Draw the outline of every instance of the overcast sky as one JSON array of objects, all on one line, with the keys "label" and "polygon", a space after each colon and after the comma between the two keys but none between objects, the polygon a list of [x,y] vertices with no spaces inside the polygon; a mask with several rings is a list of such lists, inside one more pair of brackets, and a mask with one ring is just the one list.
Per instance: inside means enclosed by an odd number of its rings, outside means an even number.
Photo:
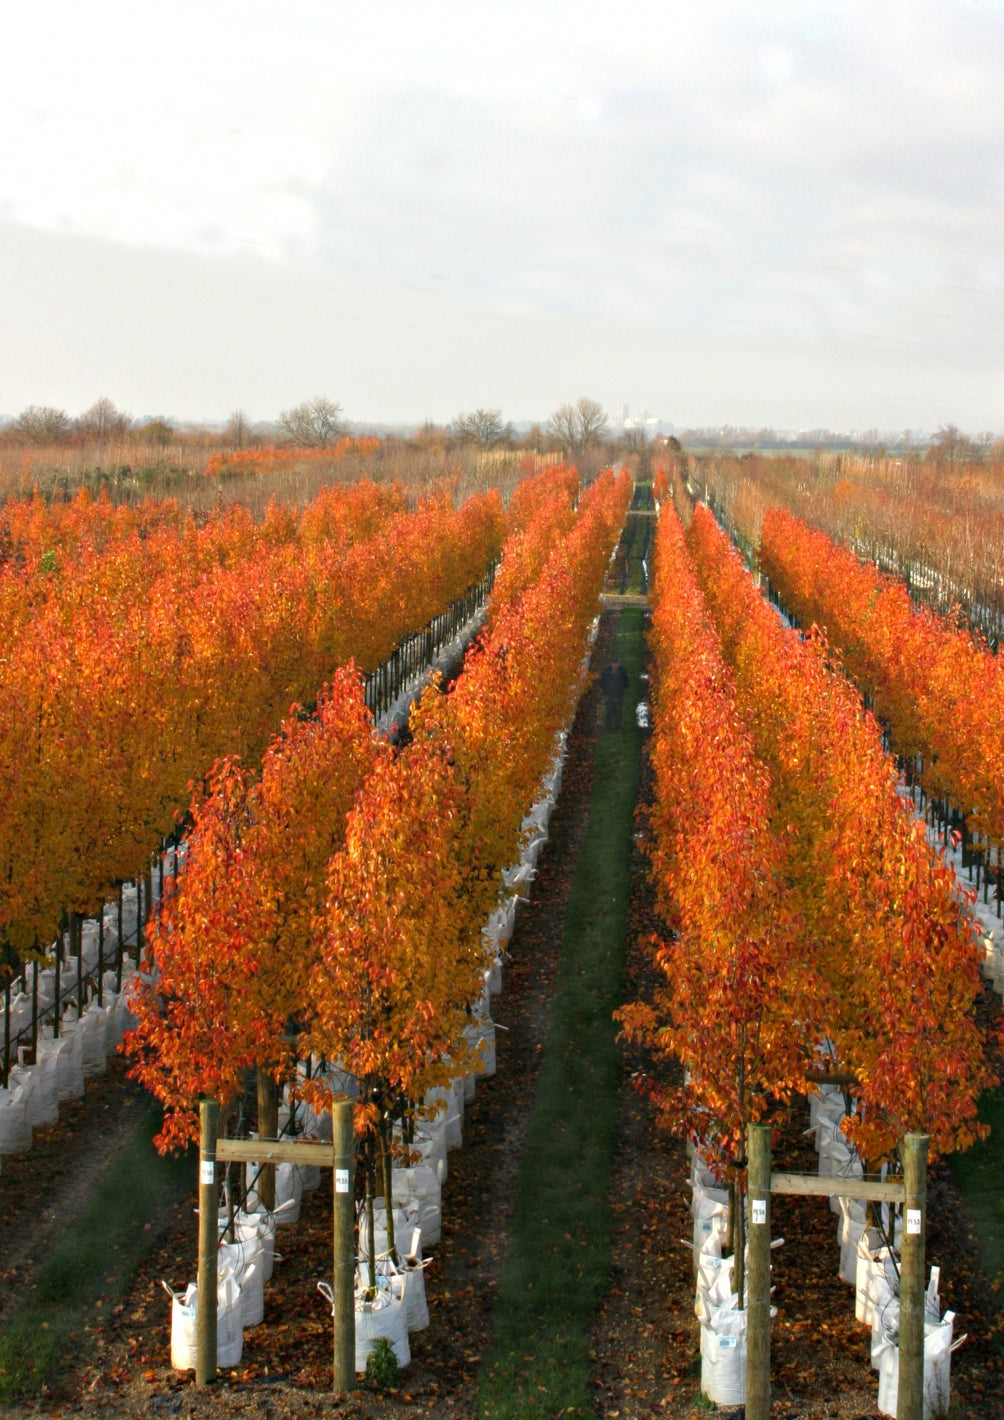
[{"label": "overcast sky", "polygon": [[586,393],[615,414],[623,401],[681,426],[719,423],[842,428],[1004,430],[1004,7],[996,0],[840,0],[836,3],[540,0],[272,0],[171,0],[164,5],[38,0],[5,13],[0,127],[0,415],[37,402],[78,412],[104,394],[131,413],[222,420],[237,406],[259,420],[318,392],[338,400],[352,420],[447,421],[463,410],[499,406],[510,419],[544,419],[560,403]]}]

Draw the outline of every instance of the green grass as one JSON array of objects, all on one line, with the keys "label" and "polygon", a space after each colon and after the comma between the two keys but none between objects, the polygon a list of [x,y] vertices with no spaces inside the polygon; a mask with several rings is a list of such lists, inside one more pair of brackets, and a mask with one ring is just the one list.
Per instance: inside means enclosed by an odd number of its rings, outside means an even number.
[{"label": "green grass", "polygon": [[640,736],[634,716],[643,646],[643,613],[621,612],[614,655],[626,666],[630,677],[621,730],[600,732],[588,828],[576,861],[547,1042],[524,1157],[518,1177],[511,1242],[493,1313],[493,1339],[479,1378],[479,1414],[493,1419],[591,1413],[589,1334],[595,1311],[608,1286],[610,1271],[609,1191],[616,1137],[619,1064],[613,1010],[622,1002],[630,865],[640,761]]},{"label": "green grass", "polygon": [[83,1327],[108,1311],[124,1293],[136,1269],[158,1237],[157,1222],[195,1177],[191,1155],[165,1159],[156,1154],[151,1141],[160,1126],[160,1110],[151,1106],[150,1113],[79,1216],[37,1270],[32,1298],[9,1317],[0,1336],[0,1401],[11,1401],[34,1395],[67,1357],[78,1361],[86,1354]]},{"label": "green grass", "polygon": [[986,1092],[980,1101],[979,1118],[992,1127],[989,1138],[966,1151],[949,1157],[949,1162],[955,1182],[965,1201],[973,1229],[979,1241],[982,1262],[990,1280],[1004,1286],[1004,1196],[1001,1189],[1001,1181],[1004,1177],[1004,1098],[997,1090]]}]

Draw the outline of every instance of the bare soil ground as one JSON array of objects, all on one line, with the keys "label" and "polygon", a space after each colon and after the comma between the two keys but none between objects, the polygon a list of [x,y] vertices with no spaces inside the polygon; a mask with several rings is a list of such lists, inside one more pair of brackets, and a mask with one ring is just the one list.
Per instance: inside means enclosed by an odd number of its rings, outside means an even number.
[{"label": "bare soil ground", "polygon": [[[420,1412],[446,1420],[472,1420],[477,1415],[476,1376],[489,1337],[491,1304],[507,1242],[511,1191],[532,1106],[559,953],[572,864],[586,824],[601,700],[593,689],[583,699],[570,741],[562,793],[530,903],[520,911],[501,997],[496,998],[498,1074],[480,1083],[464,1122],[464,1148],[451,1154],[443,1194],[444,1236],[426,1276],[431,1325],[412,1337],[413,1360],[395,1393],[380,1394],[365,1388],[342,1400],[330,1396],[331,1328],[316,1282],[330,1273],[331,1219],[329,1184],[306,1196],[299,1224],[281,1232],[277,1246],[284,1256],[266,1290],[266,1320],[247,1332],[242,1366],[205,1391],[169,1366],[169,1304],[159,1280],[181,1289],[194,1274],[196,1251],[195,1191],[156,1225],[162,1233],[120,1307],[95,1313],[47,1395],[7,1415],[183,1416],[203,1420],[242,1415],[284,1420],[317,1415],[403,1418]],[[690,1253],[679,1241],[690,1237],[684,1146],[654,1134],[648,1104],[631,1085],[631,1073],[646,1063],[633,1049],[624,1048],[619,1150],[612,1190],[614,1217],[612,1287],[598,1317],[592,1341],[596,1413],[613,1419],[658,1416],[687,1420],[703,1413]],[[854,1322],[852,1290],[837,1278],[836,1220],[824,1201],[779,1198],[773,1205],[773,1233],[786,1241],[774,1257],[774,1415],[780,1420],[851,1420],[876,1413],[877,1382],[868,1365],[867,1334]],[[23,1158],[6,1160],[0,1180],[3,1238],[0,1248],[0,1308],[10,1309],[31,1287],[31,1270],[138,1122],[146,1102],[116,1066]],[[1002,1327],[997,1298],[980,1270],[978,1248],[946,1170],[936,1168],[930,1182],[929,1259],[942,1265],[942,1296],[970,1338],[952,1360],[955,1420],[1004,1416],[1004,1380],[995,1346]],[[656,927],[640,849],[635,864],[628,990],[639,994],[652,986],[644,940]],[[814,1169],[816,1159],[800,1136],[804,1110],[782,1145],[786,1164]],[[606,615],[592,664],[598,671],[609,657],[616,616]]]}]

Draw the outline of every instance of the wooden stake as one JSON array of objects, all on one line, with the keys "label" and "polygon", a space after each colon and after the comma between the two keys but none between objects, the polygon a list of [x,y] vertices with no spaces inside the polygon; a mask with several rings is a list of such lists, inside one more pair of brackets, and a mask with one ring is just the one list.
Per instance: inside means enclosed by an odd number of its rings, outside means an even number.
[{"label": "wooden stake", "polygon": [[202,1386],[214,1382],[217,1375],[217,1296],[218,1274],[217,1199],[215,1165],[219,1107],[216,1100],[200,1100],[199,1227],[197,1289],[197,1351],[196,1384]]},{"label": "wooden stake", "polygon": [[334,1159],[333,1180],[333,1391],[348,1392],[355,1387],[355,1340],[354,1283],[355,1261],[354,1212],[354,1139],[353,1106],[351,1100],[335,1100],[332,1105]]},{"label": "wooden stake", "polygon": [[926,1180],[929,1139],[927,1135],[909,1134],[902,1140],[901,1149],[904,1171],[905,1203],[901,1253],[899,1361],[897,1420],[923,1420],[925,1227],[926,1223]]},{"label": "wooden stake", "polygon": [[747,1338],[745,1420],[769,1420],[770,1412],[770,1202],[771,1180],[771,1133],[769,1125],[752,1124],[748,1130],[748,1191],[750,1214],[748,1237],[748,1266],[746,1284]]}]

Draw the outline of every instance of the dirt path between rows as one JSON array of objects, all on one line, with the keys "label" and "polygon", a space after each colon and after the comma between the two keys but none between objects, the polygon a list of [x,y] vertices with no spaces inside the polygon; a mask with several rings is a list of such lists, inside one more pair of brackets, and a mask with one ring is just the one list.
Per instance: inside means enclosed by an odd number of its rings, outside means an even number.
[{"label": "dirt path between rows", "polygon": [[105,1174],[149,1116],[151,1101],[145,1091],[126,1079],[123,1061],[111,1058],[106,1073],[87,1081],[84,1098],[60,1104],[60,1123],[35,1130],[31,1152],[5,1160],[0,1180],[0,1217],[3,1231],[0,1246],[0,1323],[28,1299],[38,1263],[44,1259],[54,1243],[69,1230]]},{"label": "dirt path between rows", "polygon": [[[500,995],[496,1000],[498,1073],[480,1084],[464,1119],[464,1148],[451,1154],[443,1198],[443,1240],[426,1275],[431,1327],[412,1337],[413,1359],[396,1394],[379,1395],[363,1388],[345,1401],[330,1396],[331,1326],[315,1282],[330,1275],[331,1213],[327,1187],[306,1195],[299,1224],[281,1232],[278,1247],[284,1256],[266,1290],[266,1321],[246,1332],[242,1366],[205,1392],[169,1366],[169,1305],[159,1279],[180,1288],[195,1274],[195,1190],[166,1219],[155,1249],[112,1317],[95,1316],[48,1395],[7,1415],[184,1416],[204,1420],[240,1415],[284,1420],[332,1414],[399,1419],[421,1412],[445,1420],[475,1420],[477,1373],[489,1338],[491,1305],[507,1243],[512,1189],[534,1100],[575,854],[586,827],[601,699],[594,687],[583,697],[571,736],[561,795],[530,903],[521,908]],[[706,1413],[699,1400],[700,1370],[690,1257],[680,1240],[691,1237],[684,1147],[655,1135],[648,1105],[631,1086],[631,1073],[648,1063],[634,1051],[624,1050],[618,1157],[611,1193],[614,1219],[612,1279],[592,1337],[597,1414],[616,1420],[657,1416],[688,1420]],[[774,1420],[851,1420],[876,1413],[876,1384],[863,1331],[854,1324],[852,1292],[837,1277],[836,1221],[826,1206],[812,1200],[778,1200],[773,1231],[787,1240],[775,1259]],[[0,1278],[10,1298],[26,1294],[32,1263],[46,1248],[78,1206],[139,1121],[146,1102],[114,1066],[30,1155],[6,1162],[0,1181],[3,1228]],[[953,1398],[957,1420],[1004,1415],[1004,1386],[992,1343],[1000,1321],[946,1170],[935,1169],[931,1181],[929,1258],[942,1264],[942,1294],[971,1338],[953,1360]],[[644,939],[656,928],[640,844],[633,867],[628,992],[646,993],[653,984]],[[781,1152],[795,1166],[814,1168],[797,1111]],[[592,667],[599,672],[611,656],[616,613],[603,616]]]}]

